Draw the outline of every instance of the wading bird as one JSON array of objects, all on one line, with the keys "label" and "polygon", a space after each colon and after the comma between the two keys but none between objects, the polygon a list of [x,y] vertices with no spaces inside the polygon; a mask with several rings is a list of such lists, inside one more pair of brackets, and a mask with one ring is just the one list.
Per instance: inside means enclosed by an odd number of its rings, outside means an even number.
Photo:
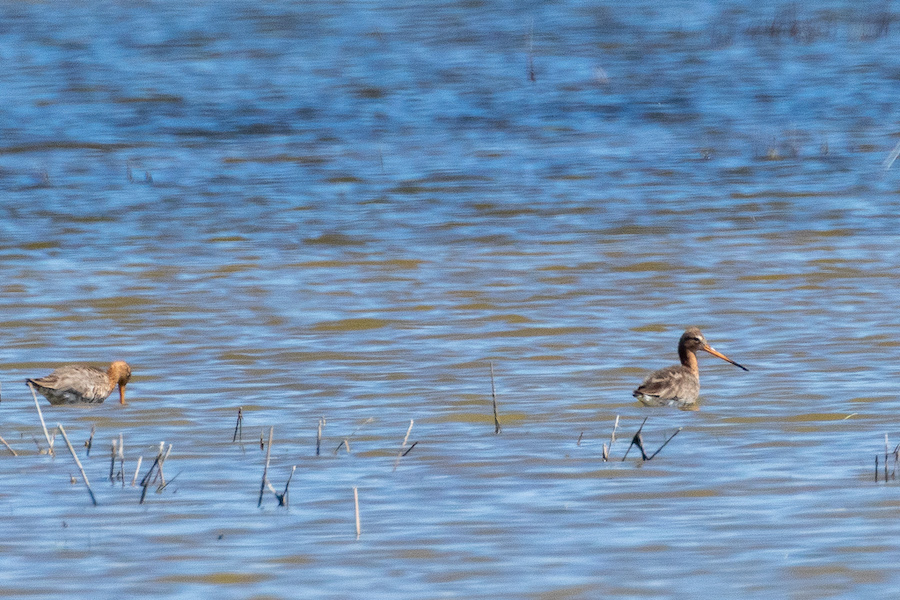
[{"label": "wading bird", "polygon": [[102,403],[118,385],[121,404],[125,405],[125,387],[131,376],[131,367],[125,361],[114,361],[106,371],[93,366],[71,365],[59,367],[50,374],[42,378],[25,380],[48,399],[52,405],[86,403]]},{"label": "wading bird", "polygon": [[708,345],[699,327],[689,327],[679,339],[678,352],[681,364],[672,366],[656,371],[649,375],[637,389],[633,392],[633,396],[648,406],[686,406],[694,404],[699,396],[700,386],[698,362],[696,352],[701,350],[707,352],[744,370],[749,370]]}]

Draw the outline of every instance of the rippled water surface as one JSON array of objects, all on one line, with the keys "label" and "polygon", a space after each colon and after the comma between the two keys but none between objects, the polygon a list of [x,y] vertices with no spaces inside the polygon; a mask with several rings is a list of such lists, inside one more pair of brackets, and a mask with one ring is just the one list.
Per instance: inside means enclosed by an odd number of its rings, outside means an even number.
[{"label": "rippled water surface", "polygon": [[[893,598],[900,583],[900,482],[875,480],[875,456],[900,441],[898,422],[900,167],[891,161],[900,133],[900,17],[891,3],[585,3],[565,0],[552,3],[491,2],[395,3],[352,2],[0,3],[0,368],[0,433],[18,457],[0,446],[0,596],[14,598],[777,598]],[[52,458],[25,380],[70,362],[106,363],[125,358],[133,367],[128,406],[41,407],[50,431],[63,424],[98,498],[94,507],[61,437]],[[701,326],[710,342],[751,371],[702,355],[703,395],[697,411],[642,407],[629,393],[649,371],[676,362],[676,340],[688,325]],[[170,444],[165,489],[132,487],[149,469],[161,443]],[[268,490],[257,504],[268,449],[270,482],[280,494],[293,470],[286,508]],[[110,481],[110,447],[122,435],[125,480]],[[651,462],[627,444],[646,418],[641,435],[650,452],[678,433]],[[502,432],[493,433],[491,364]],[[620,424],[609,463],[602,459],[618,416]],[[239,406],[244,419],[239,441],[233,441]],[[360,535],[356,534],[354,488],[358,491]]]}]

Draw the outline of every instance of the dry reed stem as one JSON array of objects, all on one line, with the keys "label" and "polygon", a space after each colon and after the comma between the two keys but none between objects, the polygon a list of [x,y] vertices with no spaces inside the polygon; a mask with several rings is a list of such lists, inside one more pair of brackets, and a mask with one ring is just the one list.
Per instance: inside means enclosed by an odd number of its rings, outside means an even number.
[{"label": "dry reed stem", "polygon": [[681,432],[683,428],[681,426],[648,458],[645,460],[650,460],[656,456],[677,434]]},{"label": "dry reed stem", "polygon": [[605,442],[602,446],[602,460],[608,463],[611,451],[613,443],[617,440],[616,435],[619,423],[620,417],[621,416],[617,415],[615,421],[613,430],[611,434],[610,440],[608,446]]},{"label": "dry reed stem", "polygon": [[158,473],[160,481],[160,490],[167,485],[164,474],[163,470],[164,464],[168,457],[170,453],[172,448],[172,444],[169,444],[167,448],[165,453],[159,463],[158,468]]},{"label": "dry reed stem", "polygon": [[634,436],[633,442],[639,449],[641,453],[641,457],[643,461],[649,460],[648,454],[647,456],[643,442],[642,434],[639,432]]},{"label": "dry reed stem", "polygon": [[125,484],[124,459],[124,438],[122,433],[120,431],[119,438],[118,457],[120,461],[120,468],[118,476],[121,477],[123,488]]},{"label": "dry reed stem", "polygon": [[[149,485],[154,482],[159,478],[161,483],[157,490],[158,493],[167,485],[162,470],[162,465],[172,448],[171,443],[168,447],[168,450],[164,453],[165,442],[162,441],[158,453],[154,462],[141,481],[140,485],[143,489],[139,503],[143,504]],[[140,459],[138,463],[138,469],[140,466]],[[154,476],[154,469],[157,471]]]},{"label": "dry reed stem", "polygon": [[33,385],[28,381],[28,386],[31,391],[42,427],[44,434],[49,446],[49,452],[51,455],[55,455],[53,447],[53,442],[51,439],[46,427],[35,391]]},{"label": "dry reed stem", "polygon": [[417,445],[418,441],[414,442],[413,442],[408,449],[404,452],[403,452],[402,456],[405,456],[411,452],[413,448]]},{"label": "dry reed stem", "polygon": [[631,447],[637,446],[641,452],[642,458],[643,460],[647,460],[647,456],[643,446],[643,442],[641,433],[642,429],[648,418],[646,416],[639,429],[634,435],[628,448],[622,460],[624,462],[627,456],[630,451]]},{"label": "dry reed stem", "polygon": [[[164,478],[161,474],[162,465],[164,458],[164,454],[165,442],[161,440],[159,447],[157,457],[155,461],[156,473],[153,477],[154,478],[148,482],[153,484],[158,479],[162,478],[164,484]],[[153,468],[151,467],[151,473]]]},{"label": "dry reed stem", "polygon": [[355,513],[356,535],[356,539],[358,540],[361,534],[361,526],[359,508],[358,491],[357,487],[353,487],[354,497]]},{"label": "dry reed stem", "polygon": [[95,427],[96,426],[92,425],[90,435],[88,439],[85,443],[86,451],[86,456],[89,457],[92,446],[92,442],[95,432]]},{"label": "dry reed stem", "polygon": [[159,457],[158,455],[154,463],[150,468],[141,483],[142,491],[140,499],[138,504],[143,504],[145,500],[146,495],[149,484],[149,477],[153,470],[158,464]]},{"label": "dry reed stem", "polygon": [[[894,457],[895,461],[895,469],[896,467],[896,462],[898,458],[899,456],[900,458],[900,444],[896,445],[898,446],[895,446],[891,453]],[[895,478],[894,473],[892,473],[892,478]]]},{"label": "dry reed stem", "polygon": [[83,480],[87,488],[93,503],[95,506],[98,504],[90,485],[88,478],[79,459],[78,458],[70,442],[62,425],[58,423],[57,428],[63,437],[68,448],[76,464],[80,471]]},{"label": "dry reed stem", "polygon": [[900,154],[900,142],[898,142],[888,156],[883,162],[882,165],[883,169],[889,170]]},{"label": "dry reed stem", "polygon": [[321,442],[322,434],[322,430],[325,423],[325,417],[320,417],[318,421],[317,431],[316,446],[316,456],[320,456]]},{"label": "dry reed stem", "polygon": [[266,454],[266,458],[262,480],[258,502],[258,507],[261,507],[262,498],[268,481],[267,474],[269,466],[274,427],[270,427]]},{"label": "dry reed stem", "polygon": [[284,492],[280,495],[278,495],[279,505],[288,508],[288,496],[289,486],[292,480],[295,471],[297,467],[295,464],[292,468],[285,486]]},{"label": "dry reed stem", "polygon": [[150,483],[150,478],[154,470],[158,465],[161,458],[161,453],[158,453],[154,462],[143,478],[140,484],[142,488],[141,498],[140,496],[139,504],[143,504],[144,502],[148,487]]},{"label": "dry reed stem", "polygon": [[0,435],[0,442],[11,452],[13,456],[18,456],[17,454],[4,439]]},{"label": "dry reed stem", "polygon": [[293,466],[288,478],[285,488],[283,492],[279,494],[270,481],[266,481],[266,486],[278,500],[279,506],[283,506],[287,507],[288,495],[289,486],[297,466]]},{"label": "dry reed stem", "polygon": [[145,488],[152,482],[150,477],[154,475],[154,470],[157,466],[162,457],[162,453],[160,449],[157,454],[154,462],[148,470],[142,479],[140,485]]},{"label": "dry reed stem", "polygon": [[239,407],[237,417],[233,438],[233,442],[239,439],[239,434],[242,439],[242,407]]},{"label": "dry reed stem", "polygon": [[364,426],[375,421],[374,417],[370,417],[361,424],[348,436],[341,442],[333,452],[336,455],[343,445],[345,446],[348,454],[350,453],[349,439],[355,435]]},{"label": "dry reed stem", "polygon": [[399,463],[401,457],[405,455],[404,450],[408,441],[409,436],[413,427],[414,421],[413,419],[410,419],[410,423],[408,429],[404,438],[393,467],[393,471],[395,472]]},{"label": "dry reed stem", "polygon": [[494,362],[490,361],[491,388],[493,409],[493,414],[495,426],[495,434],[499,434],[502,429],[499,422],[494,378],[494,372],[493,363]]},{"label": "dry reed stem", "polygon": [[[109,478],[112,483],[117,479],[121,479],[124,487],[125,478],[124,469],[124,442],[123,435],[121,432],[118,439],[113,438],[112,445],[110,471]],[[120,461],[120,468],[118,473],[115,472],[115,463],[118,458]]]},{"label": "dry reed stem", "polygon": [[136,482],[142,462],[143,458],[142,456],[138,456],[137,464],[131,485],[132,487],[136,487]]},{"label": "dry reed stem", "polygon": [[111,452],[111,461],[109,475],[110,482],[114,481],[114,473],[115,463],[117,455],[117,439],[113,439],[112,443]]}]

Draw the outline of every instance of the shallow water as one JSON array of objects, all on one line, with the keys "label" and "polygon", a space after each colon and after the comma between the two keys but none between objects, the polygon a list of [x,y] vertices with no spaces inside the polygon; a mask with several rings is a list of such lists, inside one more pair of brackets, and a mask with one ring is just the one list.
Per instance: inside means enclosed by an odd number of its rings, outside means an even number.
[{"label": "shallow water", "polygon": [[[897,140],[898,30],[889,4],[834,2],[812,8],[738,2],[594,7],[563,3],[450,2],[413,7],[364,3],[0,4],[0,133],[0,326],[0,434],[20,456],[0,451],[0,597],[439,598],[893,597],[898,584],[900,483],[874,482],[874,456],[900,441],[895,390],[900,354],[896,291],[900,259],[898,167],[888,160]],[[93,505],[60,438],[51,458],[24,377],[44,375],[59,364],[127,359],[134,369],[127,406],[41,407],[49,428],[63,424],[89,476],[99,506]],[[751,370],[747,373],[702,355],[703,396],[698,411],[642,408],[629,394],[649,371],[674,362],[676,341],[687,325],[700,325],[712,345]],[[172,445],[162,492],[130,486],[140,455],[145,474],[162,440]],[[269,427],[275,428],[268,476],[280,493],[295,465],[287,509],[268,491],[257,508]],[[650,452],[679,432],[652,461],[641,463],[627,442],[647,417],[642,436]],[[123,435],[126,481],[109,482],[111,441]],[[491,362],[502,432],[495,436],[491,405]],[[621,420],[610,463],[601,459],[617,416]],[[361,536],[355,532],[353,488],[359,492]],[[241,443],[232,443],[238,408],[244,415]],[[411,419],[410,454],[396,459]],[[324,418],[321,456],[315,456],[318,419]]]}]

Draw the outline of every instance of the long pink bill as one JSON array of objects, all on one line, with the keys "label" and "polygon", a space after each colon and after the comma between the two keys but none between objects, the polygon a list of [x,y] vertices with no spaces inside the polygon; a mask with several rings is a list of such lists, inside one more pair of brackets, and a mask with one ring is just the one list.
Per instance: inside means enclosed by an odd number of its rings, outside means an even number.
[{"label": "long pink bill", "polygon": [[719,352],[707,344],[706,346],[701,349],[727,362],[744,370],[745,371],[750,371],[746,367],[732,360],[723,354]]}]

